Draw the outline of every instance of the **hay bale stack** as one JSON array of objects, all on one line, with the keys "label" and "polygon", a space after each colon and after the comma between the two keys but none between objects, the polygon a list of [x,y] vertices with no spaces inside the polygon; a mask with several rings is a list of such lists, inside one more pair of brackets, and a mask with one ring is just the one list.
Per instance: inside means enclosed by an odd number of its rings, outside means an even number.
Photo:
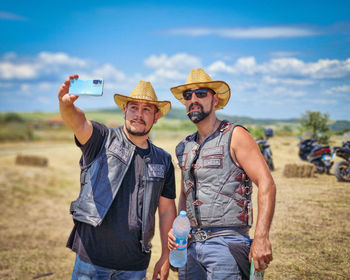
[{"label": "hay bale stack", "polygon": [[20,165],[24,165],[37,166],[44,167],[48,166],[48,160],[46,157],[42,157],[33,155],[25,155],[17,154],[16,159],[16,164]]},{"label": "hay bale stack", "polygon": [[286,164],[283,171],[283,175],[288,178],[298,177],[301,178],[313,177],[314,175],[315,170],[314,165],[310,164]]}]

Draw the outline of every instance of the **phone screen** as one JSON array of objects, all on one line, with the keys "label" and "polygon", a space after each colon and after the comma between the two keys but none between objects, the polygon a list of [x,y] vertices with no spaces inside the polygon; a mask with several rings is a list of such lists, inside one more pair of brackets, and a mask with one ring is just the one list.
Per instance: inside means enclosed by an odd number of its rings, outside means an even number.
[{"label": "phone screen", "polygon": [[103,93],[103,87],[104,83],[103,79],[82,80],[80,79],[73,79],[70,81],[69,94],[80,96],[78,95],[82,95],[101,96]]}]

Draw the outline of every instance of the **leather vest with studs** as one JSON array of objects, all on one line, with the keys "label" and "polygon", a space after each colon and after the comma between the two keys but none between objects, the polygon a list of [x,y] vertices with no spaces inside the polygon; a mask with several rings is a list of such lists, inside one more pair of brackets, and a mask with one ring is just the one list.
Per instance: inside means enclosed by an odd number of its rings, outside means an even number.
[{"label": "leather vest with studs", "polygon": [[230,144],[232,132],[237,125],[231,122],[226,121],[222,121],[218,130],[210,136],[200,145],[196,141],[198,132],[187,137],[178,144],[176,148],[176,155],[182,172],[186,202],[186,209],[192,228],[233,227],[238,227],[248,231],[252,223],[252,205],[251,201],[252,187],[252,183],[243,169],[237,166],[230,154]]},{"label": "leather vest with studs", "polygon": [[[110,128],[104,143],[98,155],[94,161],[88,165],[84,166],[82,159],[80,161],[81,173],[80,177],[81,189],[78,199],[72,202],[70,209],[72,215],[75,220],[89,224],[96,227],[101,224],[115,197],[116,196],[132,160],[136,146],[128,139],[123,131],[123,126],[116,128]],[[142,238],[141,242],[143,252],[150,252],[151,245],[151,241],[154,235],[155,225],[155,215],[162,190],[165,183],[166,172],[170,169],[171,157],[168,153],[152,144],[149,139],[150,154],[144,158],[145,175],[142,179],[145,187],[143,200],[142,215]]]}]

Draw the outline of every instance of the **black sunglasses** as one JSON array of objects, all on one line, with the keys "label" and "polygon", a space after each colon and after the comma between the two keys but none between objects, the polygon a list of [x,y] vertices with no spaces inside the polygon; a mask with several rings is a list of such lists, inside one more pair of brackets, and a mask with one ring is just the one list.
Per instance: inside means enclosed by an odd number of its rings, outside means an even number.
[{"label": "black sunglasses", "polygon": [[187,90],[183,92],[183,96],[184,100],[191,100],[192,98],[192,94],[195,93],[195,95],[199,98],[203,98],[207,96],[208,92],[210,92],[214,95],[215,93],[216,92],[209,88],[198,88],[200,89],[191,90]]}]

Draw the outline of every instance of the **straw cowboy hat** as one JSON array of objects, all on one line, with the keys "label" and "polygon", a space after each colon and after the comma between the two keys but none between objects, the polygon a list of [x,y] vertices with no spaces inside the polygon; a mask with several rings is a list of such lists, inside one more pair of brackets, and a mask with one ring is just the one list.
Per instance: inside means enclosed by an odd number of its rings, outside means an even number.
[{"label": "straw cowboy hat", "polygon": [[218,103],[215,107],[216,110],[222,109],[226,105],[230,98],[230,87],[226,82],[222,81],[213,81],[211,77],[202,69],[198,68],[199,69],[193,69],[190,73],[187,80],[186,84],[174,87],[170,89],[174,95],[181,103],[185,104],[185,99],[184,101],[182,93],[186,90],[196,88],[209,88],[215,91],[218,96]]},{"label": "straw cowboy hat", "polygon": [[121,110],[123,110],[127,103],[127,102],[132,101],[137,102],[141,102],[153,104],[158,108],[160,114],[159,118],[163,117],[164,116],[170,111],[171,107],[171,103],[168,101],[158,101],[156,94],[150,82],[144,81],[141,80],[136,87],[131,93],[129,96],[127,96],[119,94],[115,94],[114,96],[114,100]]}]

